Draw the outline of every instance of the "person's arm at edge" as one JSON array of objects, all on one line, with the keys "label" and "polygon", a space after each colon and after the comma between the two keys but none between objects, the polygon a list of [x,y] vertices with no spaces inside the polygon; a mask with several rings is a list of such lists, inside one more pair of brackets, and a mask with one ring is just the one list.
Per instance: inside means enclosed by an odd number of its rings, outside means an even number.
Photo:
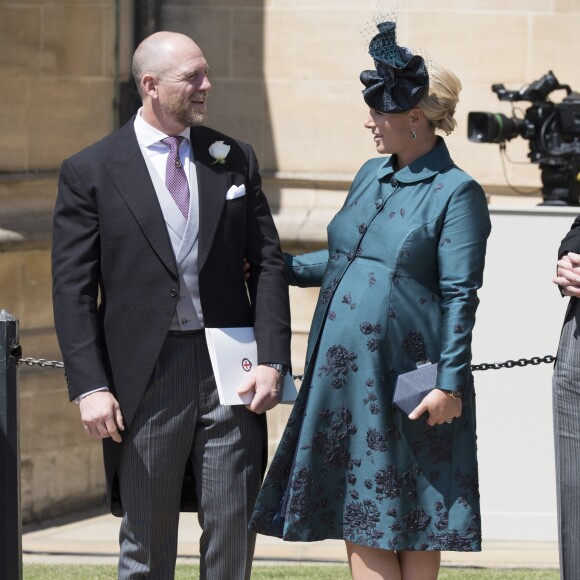
[{"label": "person's arm at edge", "polygon": [[567,234],[563,239],[558,250],[558,258],[556,275],[552,282],[558,286],[562,296],[580,297],[580,216],[577,216]]}]

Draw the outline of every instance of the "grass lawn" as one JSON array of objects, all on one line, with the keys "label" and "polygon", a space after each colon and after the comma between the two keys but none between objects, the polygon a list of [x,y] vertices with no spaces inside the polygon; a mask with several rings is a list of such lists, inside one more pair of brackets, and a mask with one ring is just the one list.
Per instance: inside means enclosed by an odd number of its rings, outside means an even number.
[{"label": "grass lawn", "polygon": [[[24,564],[24,580],[117,580],[116,567],[111,565],[78,565]],[[279,566],[264,566],[258,565],[253,568],[252,580],[350,580],[349,571],[347,565],[311,566],[289,565]],[[439,580],[559,580],[559,574],[557,570],[530,570],[518,569],[511,570],[460,568],[443,568],[439,576]],[[197,565],[178,565],[176,572],[175,580],[199,579],[199,570]]]}]

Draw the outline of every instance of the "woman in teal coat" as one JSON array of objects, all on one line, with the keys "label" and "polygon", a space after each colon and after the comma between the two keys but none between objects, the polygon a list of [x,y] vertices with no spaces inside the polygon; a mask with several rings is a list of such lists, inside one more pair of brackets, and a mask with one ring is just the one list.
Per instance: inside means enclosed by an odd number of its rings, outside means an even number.
[{"label": "woman in teal coat", "polygon": [[[378,152],[392,155],[367,161],[355,178],[342,209],[328,225],[328,250],[287,258],[292,285],[321,287],[309,337],[303,384],[261,492],[250,525],[255,531],[294,541],[345,539],[353,578],[433,579],[438,575],[441,550],[480,551],[481,536],[474,407],[471,370],[471,340],[490,224],[483,188],[453,163],[443,139],[434,135],[437,128],[449,133],[455,126],[453,115],[461,86],[454,74],[433,65],[428,72],[422,58],[395,44],[394,22],[382,23],[370,47],[377,71],[363,71],[364,97],[371,110],[365,125],[372,133]],[[397,377],[428,361],[439,364],[435,387],[408,417],[392,405],[393,391]]]}]

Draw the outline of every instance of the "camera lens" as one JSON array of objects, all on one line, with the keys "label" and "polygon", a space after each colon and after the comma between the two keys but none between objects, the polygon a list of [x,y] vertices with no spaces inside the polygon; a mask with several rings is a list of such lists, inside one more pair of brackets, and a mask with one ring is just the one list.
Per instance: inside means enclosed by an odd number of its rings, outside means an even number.
[{"label": "camera lens", "polygon": [[499,143],[513,138],[518,135],[523,124],[521,120],[510,118],[500,113],[474,112],[468,113],[468,138],[470,141],[484,143]]}]

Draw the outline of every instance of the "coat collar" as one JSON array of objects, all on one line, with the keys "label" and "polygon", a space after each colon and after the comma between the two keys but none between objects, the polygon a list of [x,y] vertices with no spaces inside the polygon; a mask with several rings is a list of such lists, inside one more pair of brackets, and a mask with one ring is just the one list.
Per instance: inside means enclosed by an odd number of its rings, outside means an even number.
[{"label": "coat collar", "polygon": [[134,129],[132,119],[118,130],[116,147],[112,156],[112,161],[104,164],[106,170],[109,174],[119,193],[123,198],[155,252],[173,275],[177,276],[177,266],[164,219],[153,184],[150,178],[146,163],[141,152]]},{"label": "coat collar", "polygon": [[[160,258],[177,277],[177,266],[161,208],[134,131],[134,117],[117,132],[117,146],[113,153],[113,161],[104,165],[118,190],[142,228],[143,232]],[[224,136],[204,126],[191,128],[190,137],[197,174],[199,202],[198,268],[201,270],[209,254],[220,217],[224,208],[226,192],[232,184],[234,175],[227,165],[216,164],[209,152],[209,146],[216,140]]]},{"label": "coat collar", "polygon": [[377,176],[379,180],[393,174],[399,182],[409,184],[418,182],[430,178],[454,164],[443,139],[438,136],[436,146],[429,152],[402,169],[398,171],[394,171],[395,155],[390,156],[378,169]]}]

